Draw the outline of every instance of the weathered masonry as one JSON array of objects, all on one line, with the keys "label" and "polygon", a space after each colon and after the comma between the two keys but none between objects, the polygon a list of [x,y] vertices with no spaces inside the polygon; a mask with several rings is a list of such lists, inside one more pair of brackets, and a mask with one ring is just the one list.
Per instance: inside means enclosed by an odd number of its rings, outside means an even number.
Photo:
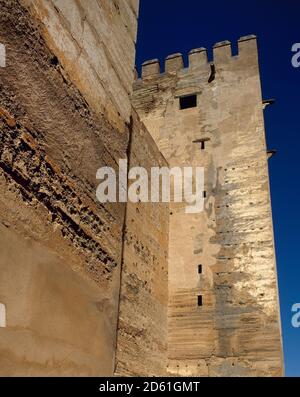
[{"label": "weathered masonry", "polygon": [[[194,50],[189,54],[189,67],[185,68],[180,54],[168,56],[163,74],[157,60],[143,64],[142,77],[134,82],[135,47],[139,0],[0,0],[0,43],[5,46],[6,64],[0,71],[0,376],[38,376],[42,375],[97,376],[123,375],[128,376],[281,375],[283,371],[278,297],[265,137],[256,38],[251,36],[239,40],[239,55],[232,58],[230,42],[222,42],[215,46],[213,63],[208,63],[205,48]],[[106,165],[118,171],[119,159],[127,159],[131,167],[199,166],[205,168],[205,212],[198,214],[185,214],[185,203],[100,203],[96,201],[97,169]]]},{"label": "weathered masonry", "polygon": [[[168,224],[169,210],[167,205],[125,207],[124,203],[102,205],[96,201],[96,170],[102,166],[111,166],[117,171],[119,158],[150,167],[166,163],[153,140],[132,109],[130,96],[132,92],[138,7],[138,0],[74,1],[0,0],[0,42],[6,46],[6,68],[0,68],[0,270],[0,375],[110,375],[126,366],[134,353],[138,352],[140,360],[152,366],[151,372],[156,375],[166,367],[167,279]],[[138,232],[144,222],[149,222],[144,234]],[[119,365],[116,361],[116,341],[119,345]],[[126,356],[123,345],[130,350]]]},{"label": "weathered masonry", "polygon": [[231,44],[227,41],[216,44],[213,50],[213,62],[208,62],[205,48],[193,49],[189,54],[189,65],[185,69],[181,53],[166,57],[163,74],[157,59],[143,63],[142,76],[134,83],[133,105],[163,154],[171,166],[202,166],[205,170],[205,212],[198,214],[186,214],[182,205],[174,203],[170,207],[169,249],[168,368],[168,372],[173,375],[282,375],[283,369],[276,266],[275,261],[266,146],[256,36],[246,36],[238,41],[238,56],[232,56]]}]

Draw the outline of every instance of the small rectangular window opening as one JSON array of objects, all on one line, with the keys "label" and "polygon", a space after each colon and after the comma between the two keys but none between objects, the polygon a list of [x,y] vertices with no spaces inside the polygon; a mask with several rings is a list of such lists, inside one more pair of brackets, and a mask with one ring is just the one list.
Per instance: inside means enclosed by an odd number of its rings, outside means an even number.
[{"label": "small rectangular window opening", "polygon": [[202,295],[198,295],[198,307],[199,307],[203,306],[203,302]]},{"label": "small rectangular window opening", "polygon": [[190,95],[188,96],[180,97],[179,102],[180,100],[180,110],[184,110],[185,109],[197,107],[197,95]]},{"label": "small rectangular window opening", "polygon": [[202,265],[198,265],[198,273],[201,274],[202,274]]},{"label": "small rectangular window opening", "polygon": [[203,198],[206,198],[207,196],[207,192],[205,191],[203,191]]}]

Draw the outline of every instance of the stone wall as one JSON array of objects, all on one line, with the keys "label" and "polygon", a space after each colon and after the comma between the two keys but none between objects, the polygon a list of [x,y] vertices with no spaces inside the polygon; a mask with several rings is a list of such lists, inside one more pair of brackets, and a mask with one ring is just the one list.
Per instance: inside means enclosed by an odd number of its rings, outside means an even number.
[{"label": "stone wall", "polygon": [[81,92],[89,104],[99,113],[105,112],[107,118],[120,128],[124,130],[124,121],[128,123],[131,113],[130,97],[134,72],[136,31],[139,0],[20,0],[40,22],[43,36],[51,50],[59,60],[69,77]]},{"label": "stone wall", "polygon": [[[116,374],[126,376],[162,376],[166,374],[167,358],[167,314],[168,292],[168,244],[169,222],[169,203],[133,203],[129,202],[126,211],[126,225],[124,243],[119,322],[117,344],[117,359]],[[167,166],[167,162],[158,150],[156,144],[138,118],[134,115],[130,151],[130,168],[143,166],[151,176],[151,167],[162,167]]]},{"label": "stone wall", "polygon": [[[0,4],[0,42],[6,45],[7,66],[0,69],[0,177],[1,273],[0,302],[6,306],[6,327],[0,329],[0,374],[13,375],[112,375],[115,367],[116,331],[118,314],[123,234],[125,218],[125,204],[101,204],[96,201],[96,170],[102,166],[110,166],[117,170],[119,158],[126,158],[131,126],[128,122],[131,113],[129,100],[131,72],[134,59],[134,41],[136,24],[125,21],[136,19],[137,1],[116,2],[113,9],[110,2],[89,2],[86,12],[93,9],[91,17],[84,16],[81,22],[74,22],[80,2],[39,1],[25,2],[2,0]],[[99,38],[88,23],[90,17],[103,19],[102,28],[112,27],[113,36]],[[127,51],[127,56],[112,54],[106,75],[101,63],[105,58],[96,59],[109,41],[112,51]],[[83,24],[85,34],[92,34],[95,40],[85,39],[90,48],[78,48],[70,31],[79,31]],[[118,56],[122,57],[123,76],[114,77],[118,72],[113,70],[118,62]],[[128,45],[120,43],[120,48],[114,48],[114,34],[116,46],[120,34]],[[116,80],[106,82],[108,75]],[[81,2],[81,11],[88,2]]]},{"label": "stone wall", "polygon": [[96,170],[102,166],[109,166],[118,171],[118,160],[128,158],[130,166],[137,165],[148,168],[167,164],[155,143],[131,107],[129,98],[133,76],[134,43],[136,31],[137,1],[22,1],[0,1],[0,42],[7,46],[7,67],[0,70],[0,194],[1,269],[0,302],[6,310],[5,327],[0,327],[0,375],[78,375],[93,376],[119,374],[164,374],[166,366],[167,297],[168,205],[111,203],[101,204],[96,201]]},{"label": "stone wall", "polygon": [[[255,37],[250,36],[239,40],[239,56],[232,56],[230,42],[220,42],[215,47],[213,64],[208,63],[205,48],[199,48],[189,53],[189,68],[184,68],[182,54],[175,54],[166,58],[165,69],[162,74],[157,60],[148,61],[143,65],[142,78],[136,81],[134,89],[133,105],[171,166],[202,166],[205,170],[205,211],[199,214],[186,214],[183,206],[175,203],[171,204],[169,236],[169,319],[168,338],[169,374],[190,376],[255,375],[282,375],[283,369],[281,335],[275,259],[263,111],[256,41]],[[180,110],[180,97],[197,95],[197,106]],[[202,306],[198,306],[198,297],[202,297]]]},{"label": "stone wall", "polygon": [[[1,250],[0,269],[1,273],[0,286],[0,301],[5,302],[6,312],[6,328],[0,328],[0,376],[89,376],[110,375],[112,371],[112,358],[114,353],[112,349],[113,328],[107,326],[112,320],[107,312],[103,310],[106,304],[101,290],[86,277],[82,277],[76,272],[72,271],[71,265],[75,265],[74,259],[54,252],[44,244],[35,241],[28,236],[15,233],[12,226],[5,221],[3,226],[2,203],[1,199],[1,220],[0,229],[1,237],[0,246]],[[58,248],[63,248],[62,243]]]}]

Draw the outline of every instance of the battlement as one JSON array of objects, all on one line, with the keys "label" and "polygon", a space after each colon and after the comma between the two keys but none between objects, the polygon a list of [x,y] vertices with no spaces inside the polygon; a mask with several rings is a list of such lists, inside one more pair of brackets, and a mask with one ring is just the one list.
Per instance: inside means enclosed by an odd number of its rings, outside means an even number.
[{"label": "battlement", "polygon": [[257,53],[257,37],[254,35],[242,36],[238,41],[238,55],[233,56],[232,46],[230,41],[223,41],[216,43],[213,47],[213,58],[212,62],[208,62],[207,48],[202,47],[191,50],[188,55],[188,67],[185,69],[183,57],[182,53],[177,53],[169,55],[165,58],[164,67],[163,70],[158,59],[152,59],[147,61],[142,64],[142,69],[141,78],[144,79],[154,78],[162,74],[175,74],[184,69],[193,70],[207,67],[210,64],[214,64],[216,68],[224,66],[234,60],[238,59],[250,64],[257,61],[258,56]]}]

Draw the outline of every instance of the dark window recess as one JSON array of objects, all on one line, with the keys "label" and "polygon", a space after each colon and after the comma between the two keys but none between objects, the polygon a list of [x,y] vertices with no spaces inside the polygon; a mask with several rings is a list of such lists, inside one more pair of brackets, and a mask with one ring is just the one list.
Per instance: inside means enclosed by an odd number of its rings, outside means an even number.
[{"label": "dark window recess", "polygon": [[198,265],[198,273],[201,274],[202,274],[202,265]]},{"label": "dark window recess", "polygon": [[210,141],[210,138],[205,138],[201,139],[197,139],[192,142],[195,143],[199,143],[200,145],[201,150],[204,150],[206,146],[206,142]]},{"label": "dark window recess", "polygon": [[57,57],[55,56],[53,56],[50,60],[50,64],[54,66],[57,66],[59,63],[59,61]]},{"label": "dark window recess", "polygon": [[207,192],[205,190],[203,193],[203,198],[206,198],[207,196]]},{"label": "dark window recess", "polygon": [[185,109],[197,107],[197,95],[192,95],[188,96],[180,97],[180,109],[183,110]]},{"label": "dark window recess", "polygon": [[203,302],[202,295],[198,295],[198,305],[199,307],[203,306]]},{"label": "dark window recess", "polygon": [[210,78],[209,76],[208,82],[210,83],[215,80],[216,71],[215,66],[212,62],[210,65],[211,71]]}]

